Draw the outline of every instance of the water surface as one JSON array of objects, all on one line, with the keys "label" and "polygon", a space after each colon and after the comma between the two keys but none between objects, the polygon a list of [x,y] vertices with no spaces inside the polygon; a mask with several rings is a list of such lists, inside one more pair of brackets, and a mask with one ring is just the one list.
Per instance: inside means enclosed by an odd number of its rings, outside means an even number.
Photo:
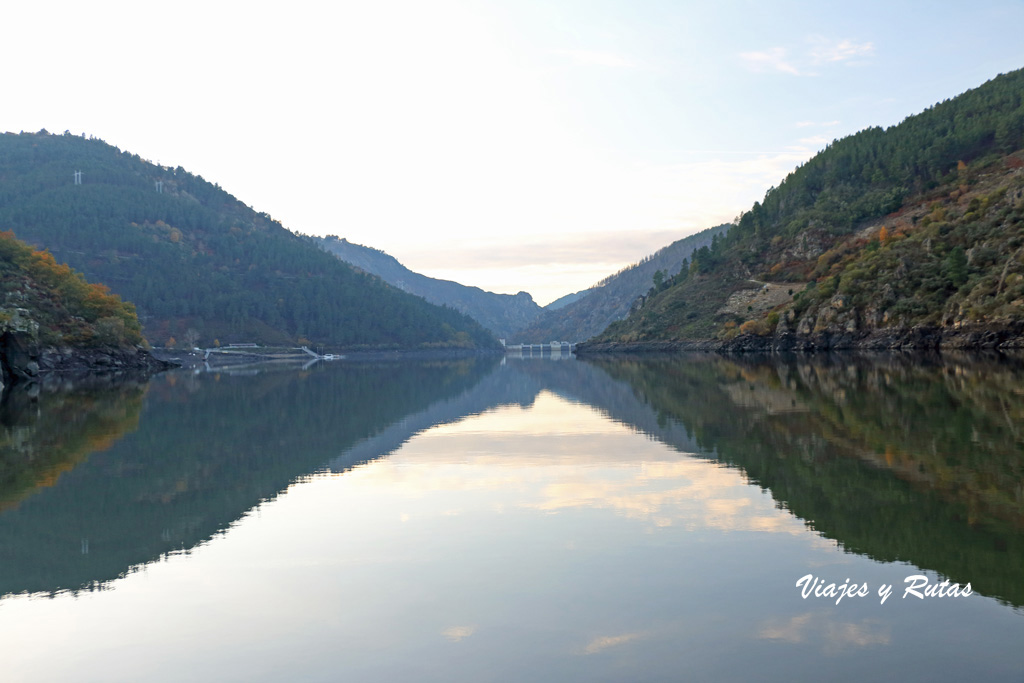
[{"label": "water surface", "polygon": [[[704,356],[588,362],[483,358],[448,362],[335,363],[305,370],[277,368],[253,374],[169,373],[145,385],[11,397],[0,414],[0,638],[5,644],[5,681],[160,681],[390,681],[963,680],[1020,680],[1024,667],[1024,374],[1015,358],[844,357],[731,359]],[[829,582],[867,583],[869,597],[803,598],[795,582],[808,573]],[[903,598],[905,577],[972,585],[970,597]],[[876,592],[884,583],[894,588],[884,605]]]}]

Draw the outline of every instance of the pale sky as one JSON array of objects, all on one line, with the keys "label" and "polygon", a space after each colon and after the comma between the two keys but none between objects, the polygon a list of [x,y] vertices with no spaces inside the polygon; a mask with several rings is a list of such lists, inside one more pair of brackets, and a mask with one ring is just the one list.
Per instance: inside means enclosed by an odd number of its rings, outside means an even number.
[{"label": "pale sky", "polygon": [[166,166],[184,166],[299,233],[338,236],[386,251],[415,271],[505,293],[528,290],[540,304],[590,285],[676,239],[735,217],[830,141],[873,125],[886,126],[1024,64],[1024,1],[957,2],[705,2],[622,0],[374,0],[323,2],[93,2],[8,2],[0,11],[0,131],[82,132]]}]

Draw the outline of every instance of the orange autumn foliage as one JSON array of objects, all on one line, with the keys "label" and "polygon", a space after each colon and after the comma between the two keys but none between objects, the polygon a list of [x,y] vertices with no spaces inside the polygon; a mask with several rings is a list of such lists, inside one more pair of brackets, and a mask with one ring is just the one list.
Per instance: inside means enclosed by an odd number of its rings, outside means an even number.
[{"label": "orange autumn foliage", "polygon": [[121,300],[119,296],[111,293],[106,285],[87,282],[82,275],[64,263],[58,263],[51,253],[34,249],[16,238],[11,231],[0,232],[0,271],[17,281],[26,276],[37,285],[32,289],[47,292],[54,305],[62,307],[65,313],[51,312],[53,319],[40,321],[50,327],[73,326],[73,318],[79,318],[87,327],[76,332],[84,340],[93,338],[101,343],[120,344],[142,344],[141,327],[133,304]]}]

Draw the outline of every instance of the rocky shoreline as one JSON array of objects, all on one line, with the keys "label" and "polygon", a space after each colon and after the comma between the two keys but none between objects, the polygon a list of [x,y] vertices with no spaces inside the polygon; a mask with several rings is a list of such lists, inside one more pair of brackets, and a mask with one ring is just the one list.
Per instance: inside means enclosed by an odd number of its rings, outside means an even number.
[{"label": "rocky shoreline", "polygon": [[876,329],[866,332],[824,332],[807,335],[785,332],[775,336],[741,335],[729,340],[677,340],[622,342],[581,342],[576,347],[577,356],[605,354],[669,353],[694,351],[728,353],[765,352],[814,352],[840,350],[967,350],[1024,349],[1024,323],[1012,323],[1004,325],[982,325],[953,328],[923,326],[906,329]]},{"label": "rocky shoreline", "polygon": [[109,347],[87,348],[59,347],[38,347],[20,335],[7,333],[0,337],[0,369],[2,376],[2,389],[21,383],[60,383],[70,379],[81,380],[91,376],[107,378],[126,376],[136,377],[147,376],[178,366],[177,364],[157,359],[142,347]]}]

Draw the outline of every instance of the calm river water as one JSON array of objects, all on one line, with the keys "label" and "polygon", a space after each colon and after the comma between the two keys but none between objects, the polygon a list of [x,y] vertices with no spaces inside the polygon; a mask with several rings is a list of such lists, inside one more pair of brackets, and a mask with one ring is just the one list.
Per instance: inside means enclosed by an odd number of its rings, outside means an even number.
[{"label": "calm river water", "polygon": [[483,358],[451,361],[337,362],[309,368],[167,373],[148,383],[91,391],[14,393],[0,411],[0,676],[4,681],[722,681],[1013,680],[1024,679],[1024,361],[999,357],[818,356],[791,359],[698,357],[590,361]]}]

